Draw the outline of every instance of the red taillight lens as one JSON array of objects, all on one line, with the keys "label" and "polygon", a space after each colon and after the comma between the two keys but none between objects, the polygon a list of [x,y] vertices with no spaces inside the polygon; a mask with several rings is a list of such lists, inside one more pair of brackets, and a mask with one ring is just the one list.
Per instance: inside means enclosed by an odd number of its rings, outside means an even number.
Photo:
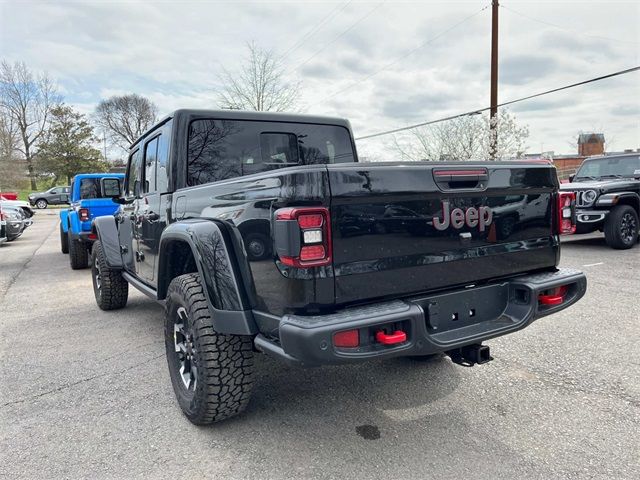
[{"label": "red taillight lens", "polygon": [[301,229],[316,228],[320,228],[323,223],[323,216],[320,214],[303,214],[298,216],[297,220],[299,225]]},{"label": "red taillight lens", "polygon": [[326,254],[324,246],[320,245],[316,245],[312,246],[305,246],[301,248],[299,259],[303,262],[322,260],[325,258]]},{"label": "red taillight lens", "polygon": [[79,209],[78,213],[80,221],[85,221],[89,220],[89,213],[88,209],[84,208],[80,208],[82,209]]},{"label": "red taillight lens", "polygon": [[333,342],[334,346],[341,348],[354,348],[359,346],[359,333],[357,329],[334,333],[333,338]]},{"label": "red taillight lens", "polygon": [[[306,208],[289,208],[281,209],[276,212],[276,223],[280,222],[287,232],[276,239],[278,254],[281,262],[286,265],[301,268],[329,265],[332,260],[330,222],[329,210],[324,207],[308,207]],[[276,228],[276,237],[281,229]]]},{"label": "red taillight lens", "polygon": [[558,196],[558,234],[572,234],[576,232],[575,215],[575,210],[576,198],[574,192],[560,192]]}]

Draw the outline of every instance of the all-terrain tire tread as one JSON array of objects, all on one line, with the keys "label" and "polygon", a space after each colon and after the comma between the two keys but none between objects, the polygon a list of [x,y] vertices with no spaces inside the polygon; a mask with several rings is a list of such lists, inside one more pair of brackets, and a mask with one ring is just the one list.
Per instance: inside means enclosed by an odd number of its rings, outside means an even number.
[{"label": "all-terrain tire tread", "polygon": [[637,241],[638,237],[636,236],[633,242],[626,244],[620,237],[619,227],[618,225],[623,215],[629,211],[636,215],[636,224],[638,224],[638,213],[629,205],[618,205],[608,215],[605,222],[604,227],[605,240],[608,246],[614,249],[628,249],[633,247]]},{"label": "all-terrain tire tread", "polygon": [[89,263],[89,252],[86,246],[78,241],[74,241],[72,238],[68,238],[69,247],[69,251],[70,267],[74,270],[84,269],[88,267]]},{"label": "all-terrain tire tread", "polygon": [[[107,265],[102,246],[100,241],[96,241],[93,246],[92,253],[92,275],[95,274],[93,266],[97,260],[100,267],[102,290],[101,294],[96,293],[96,301],[99,308],[104,311],[119,309],[125,307],[128,299],[128,283],[122,276],[121,271],[112,269]],[[95,287],[95,277],[94,279],[94,289]]]},{"label": "all-terrain tire tread", "polygon": [[62,225],[61,223],[59,227],[60,233],[61,252],[64,254],[68,254],[69,252],[69,241],[67,233],[63,231]]},{"label": "all-terrain tire tread", "polygon": [[[172,339],[174,319],[169,317],[173,307],[172,296],[182,298],[192,324],[193,339],[198,353],[198,377],[193,399],[188,410],[181,405],[185,414],[193,424],[205,425],[220,421],[236,415],[245,410],[249,401],[253,384],[253,356],[252,337],[246,336],[221,334],[214,331],[208,305],[197,272],[175,277],[169,286],[167,295],[165,333],[166,339]],[[182,387],[175,384],[182,381],[172,374],[171,378],[174,389]],[[167,342],[167,349],[174,347]],[[168,362],[173,361],[168,355]]]}]

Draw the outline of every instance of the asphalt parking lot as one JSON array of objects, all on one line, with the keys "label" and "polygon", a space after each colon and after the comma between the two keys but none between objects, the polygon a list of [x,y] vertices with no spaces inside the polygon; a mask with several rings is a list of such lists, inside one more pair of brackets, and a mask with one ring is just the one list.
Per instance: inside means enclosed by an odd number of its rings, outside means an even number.
[{"label": "asphalt parking lot", "polygon": [[206,428],[194,427],[184,418],[175,402],[164,357],[162,308],[132,289],[127,309],[106,313],[95,307],[89,271],[71,271],[67,256],[60,254],[56,211],[38,212],[33,226],[19,239],[0,248],[1,435],[0,475],[9,478],[378,478],[382,479],[457,478],[640,478],[640,301],[640,247],[627,251],[611,251],[598,236],[572,239],[563,245],[562,266],[585,269],[590,285],[586,297],[572,309],[539,321],[526,330],[489,342],[495,361],[483,366],[463,369],[442,358],[423,363],[400,359],[354,366],[302,370],[288,367],[266,357],[258,357],[255,391],[247,412],[241,417]]}]

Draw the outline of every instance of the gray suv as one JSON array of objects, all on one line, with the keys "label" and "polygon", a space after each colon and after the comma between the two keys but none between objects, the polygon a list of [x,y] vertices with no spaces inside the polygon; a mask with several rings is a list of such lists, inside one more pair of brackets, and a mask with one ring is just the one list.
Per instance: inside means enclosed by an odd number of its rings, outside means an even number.
[{"label": "gray suv", "polygon": [[53,187],[44,192],[36,192],[29,195],[28,199],[31,205],[41,209],[47,208],[48,205],[68,204],[69,202],[70,186],[59,186],[57,187]]}]

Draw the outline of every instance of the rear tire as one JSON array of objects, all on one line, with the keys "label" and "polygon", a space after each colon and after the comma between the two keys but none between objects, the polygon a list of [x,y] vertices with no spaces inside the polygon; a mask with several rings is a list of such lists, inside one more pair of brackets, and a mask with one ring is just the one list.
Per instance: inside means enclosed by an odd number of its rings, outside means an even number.
[{"label": "rear tire", "polygon": [[93,245],[91,259],[92,281],[96,302],[99,308],[104,311],[119,309],[125,307],[128,299],[128,283],[122,276],[121,271],[112,269],[107,265],[103,250],[100,241],[96,241]]},{"label": "rear tire", "polygon": [[78,241],[74,241],[71,236],[71,232],[69,230],[68,235],[68,243],[69,253],[70,267],[74,270],[84,269],[88,267],[89,253],[87,247],[83,244]]},{"label": "rear tire", "polygon": [[61,224],[59,229],[60,231],[60,235],[61,251],[64,255],[69,253],[69,241],[66,231],[65,233],[63,229]]},{"label": "rear tire", "polygon": [[195,425],[205,425],[220,421],[239,414],[246,408],[250,398],[253,380],[253,344],[251,336],[227,335],[218,333],[213,329],[211,316],[198,273],[192,273],[176,277],[168,287],[165,315],[165,339],[166,353],[172,385],[179,405],[186,417]]},{"label": "rear tire", "polygon": [[638,214],[634,208],[628,205],[619,205],[612,210],[607,217],[605,222],[604,229],[606,243],[612,248],[617,249],[628,249],[633,247],[638,241],[638,235],[639,223]]}]

